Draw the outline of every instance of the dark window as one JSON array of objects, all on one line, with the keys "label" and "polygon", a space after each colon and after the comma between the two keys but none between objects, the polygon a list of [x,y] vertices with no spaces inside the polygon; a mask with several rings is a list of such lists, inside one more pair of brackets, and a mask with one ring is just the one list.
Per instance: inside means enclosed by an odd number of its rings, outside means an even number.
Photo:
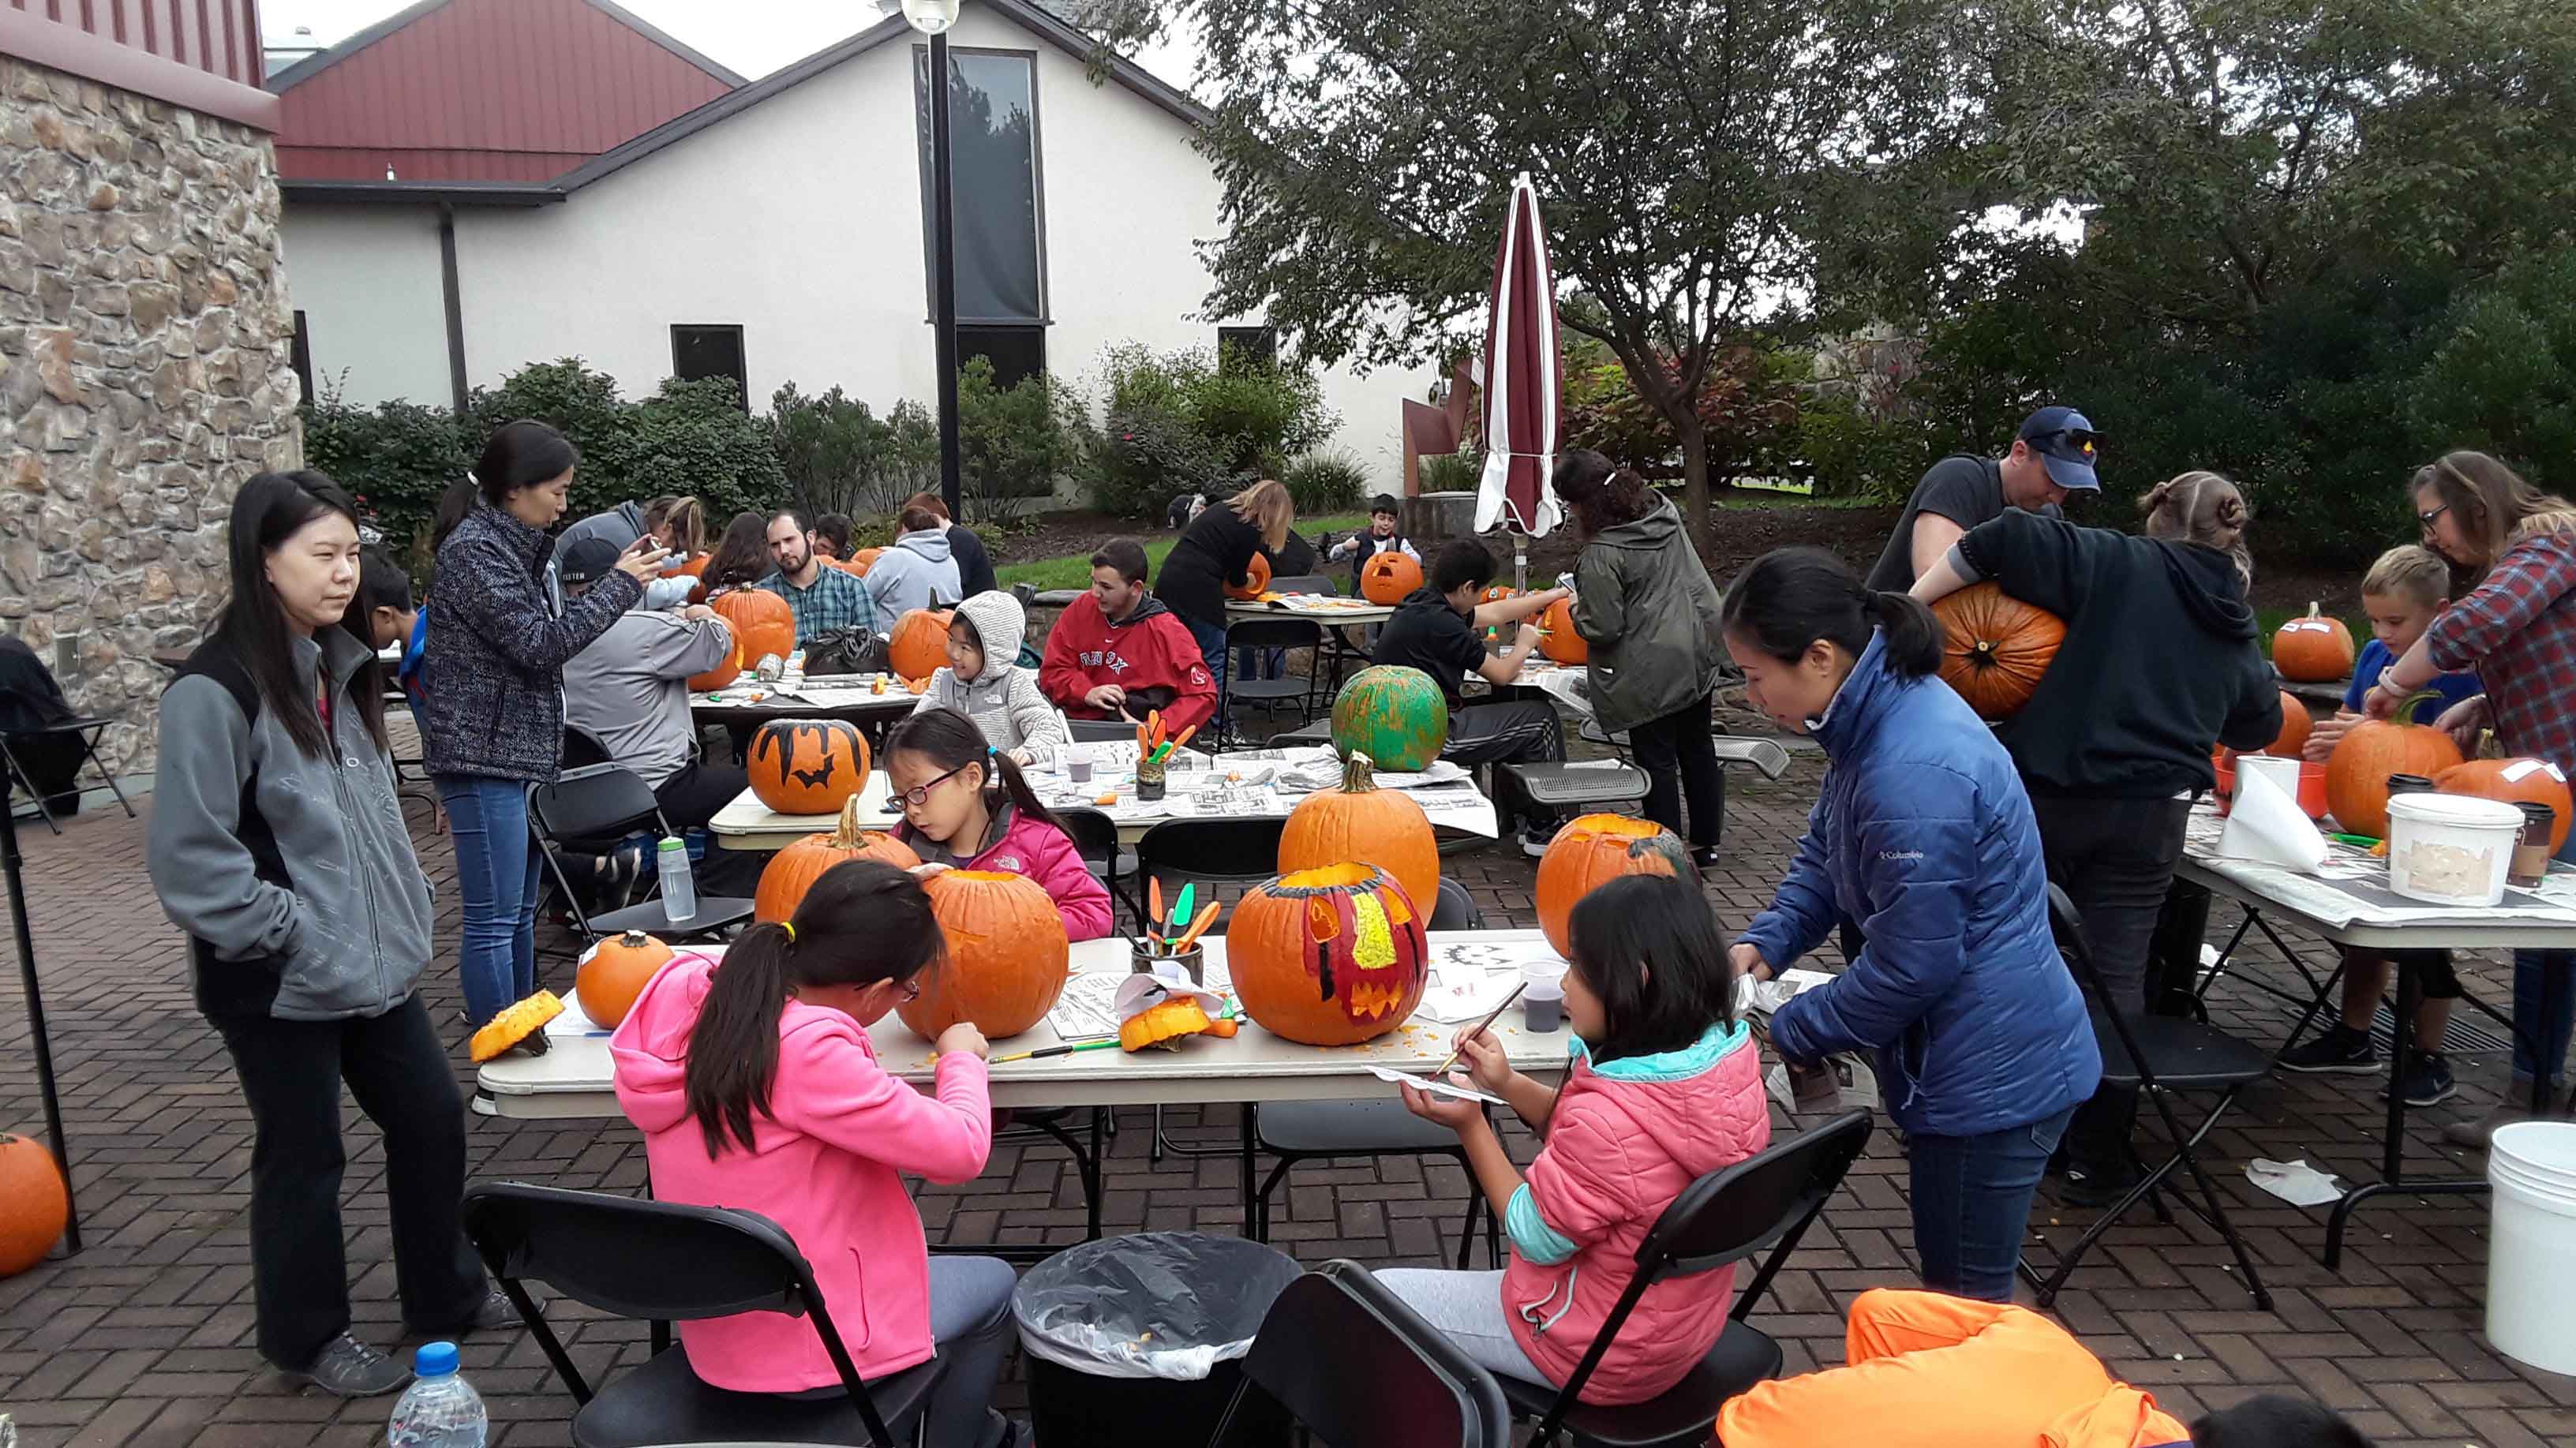
[{"label": "dark window", "polygon": [[1044,328],[1035,326],[1015,327],[961,326],[958,331],[958,354],[960,368],[979,355],[991,361],[996,388],[1006,390],[1031,377],[1042,375],[1046,369]]},{"label": "dark window", "polygon": [[1228,371],[1246,367],[1274,369],[1278,359],[1278,339],[1276,329],[1268,326],[1222,327],[1218,328],[1220,368]]},{"label": "dark window", "polygon": [[[975,323],[1037,323],[1046,317],[1043,283],[1043,231],[1033,53],[974,51],[948,50],[954,266],[957,315]],[[933,202],[927,46],[915,46],[917,140],[925,241],[925,288],[935,312],[936,240]]]},{"label": "dark window", "polygon": [[747,410],[748,386],[744,357],[743,327],[736,325],[672,325],[671,330],[673,359],[672,374],[683,381],[715,377],[731,378],[736,386],[736,403]]},{"label": "dark window", "polygon": [[291,365],[298,378],[301,403],[311,403],[315,398],[309,329],[306,312],[298,308],[293,314],[294,327],[291,348]]}]

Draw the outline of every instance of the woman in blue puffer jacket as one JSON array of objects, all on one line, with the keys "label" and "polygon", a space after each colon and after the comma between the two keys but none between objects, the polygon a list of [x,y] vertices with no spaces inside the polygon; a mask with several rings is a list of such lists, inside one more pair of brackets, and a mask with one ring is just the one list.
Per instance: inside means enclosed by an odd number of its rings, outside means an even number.
[{"label": "woman in blue puffer jacket", "polygon": [[1721,618],[1727,649],[1746,674],[1752,702],[1781,726],[1816,737],[1830,762],[1806,835],[1773,901],[1732,948],[1735,967],[1767,978],[1850,922],[1867,943],[1837,978],[1782,1005],[1770,1025],[1774,1047],[1792,1062],[1863,1048],[1874,1051],[1883,1099],[1910,1139],[1912,1217],[1925,1286],[1960,1296],[2008,1302],[2033,1193],[2075,1107],[2093,1094],[2102,1067],[2082,998],[2051,937],[2044,860],[2032,810],[2011,758],[1958,695],[1935,679],[1943,631],[1927,609],[1901,593],[1872,593],[1842,561],[1815,549],[1783,549],[1756,559],[1728,589]]}]

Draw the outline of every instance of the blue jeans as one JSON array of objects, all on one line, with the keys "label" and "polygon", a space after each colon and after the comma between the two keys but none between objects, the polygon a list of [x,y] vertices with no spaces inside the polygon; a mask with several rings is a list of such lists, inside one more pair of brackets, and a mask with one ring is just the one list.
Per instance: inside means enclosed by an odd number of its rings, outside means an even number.
[{"label": "blue jeans", "polygon": [[1984,1301],[2010,1302],[2033,1198],[2047,1163],[2075,1110],[2071,1107],[2038,1122],[1969,1137],[1914,1135],[1909,1138],[1912,1216],[1924,1285],[1931,1290]]},{"label": "blue jeans", "polygon": [[[2526,1094],[2535,1076],[2544,1076],[2553,1090],[2563,1083],[2571,1036],[2576,1036],[2576,950],[2518,950],[2514,952],[2514,1037],[2511,1072],[2515,1090]],[[2576,831],[2556,855],[2561,862],[2576,862]],[[2541,1060],[2536,1062],[2523,1033],[2536,1037]]]},{"label": "blue jeans", "polygon": [[1227,723],[1223,706],[1226,701],[1227,663],[1226,632],[1222,624],[1205,624],[1183,615],[1177,615],[1199,645],[1204,663],[1212,681],[1216,682],[1220,690],[1220,709],[1215,717],[1211,740],[1204,747],[1209,747],[1226,736]]},{"label": "blue jeans", "polygon": [[524,782],[479,776],[440,775],[434,781],[449,819],[456,858],[462,913],[460,975],[470,1025],[478,1027],[536,990],[533,937],[541,860],[531,842]]}]

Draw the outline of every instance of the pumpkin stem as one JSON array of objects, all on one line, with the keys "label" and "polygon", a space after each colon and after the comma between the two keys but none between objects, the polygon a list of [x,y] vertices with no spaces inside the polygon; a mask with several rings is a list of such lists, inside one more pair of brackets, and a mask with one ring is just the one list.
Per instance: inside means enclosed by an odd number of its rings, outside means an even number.
[{"label": "pumpkin stem", "polygon": [[2406,696],[2391,714],[2392,721],[2401,724],[2414,724],[2418,722],[2415,716],[2425,702],[2438,699],[2437,693],[2429,688]]},{"label": "pumpkin stem", "polygon": [[2321,601],[2311,601],[2306,617],[2310,619],[2315,619],[2321,617]]},{"label": "pumpkin stem", "polygon": [[623,933],[619,943],[629,949],[641,948],[647,943],[648,937],[642,929],[632,929]]},{"label": "pumpkin stem", "polygon": [[2493,729],[2481,729],[2478,746],[2472,757],[2478,759],[2500,759],[2504,757]]},{"label": "pumpkin stem", "polygon": [[1344,761],[1343,793],[1360,794],[1375,791],[1372,761],[1364,752],[1353,750]]},{"label": "pumpkin stem", "polygon": [[843,849],[854,849],[863,846],[866,832],[860,822],[858,794],[854,794],[842,807],[833,840],[835,847]]}]

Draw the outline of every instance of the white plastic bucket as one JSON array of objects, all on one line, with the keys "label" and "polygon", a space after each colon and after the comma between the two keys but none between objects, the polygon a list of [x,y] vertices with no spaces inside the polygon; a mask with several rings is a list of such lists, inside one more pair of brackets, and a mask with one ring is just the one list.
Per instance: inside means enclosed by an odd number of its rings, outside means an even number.
[{"label": "white plastic bucket", "polygon": [[2488,1178],[2492,1193],[2486,1332],[2496,1350],[2531,1366],[2563,1374],[2576,1374],[2576,1315],[2567,1310],[2576,1300],[2576,1121],[2551,1120],[2513,1123],[2496,1130],[2489,1151]]},{"label": "white plastic bucket", "polygon": [[2389,886],[2397,895],[2440,904],[2492,906],[2502,902],[2512,853],[2524,821],[2515,806],[2484,798],[2430,793],[2408,793],[2389,800]]}]

